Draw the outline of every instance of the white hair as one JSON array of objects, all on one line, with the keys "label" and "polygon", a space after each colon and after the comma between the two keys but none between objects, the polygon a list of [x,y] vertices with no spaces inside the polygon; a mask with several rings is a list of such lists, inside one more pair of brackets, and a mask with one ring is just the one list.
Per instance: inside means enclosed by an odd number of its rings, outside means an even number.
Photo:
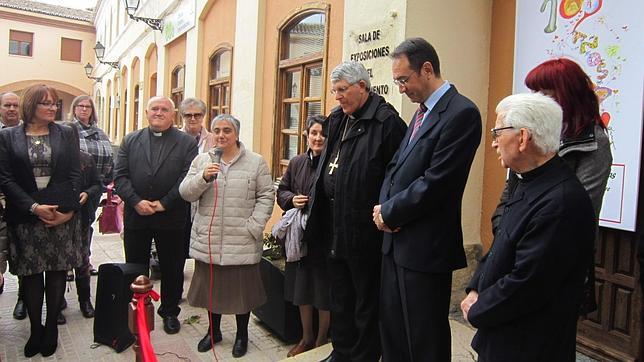
[{"label": "white hair", "polygon": [[503,121],[504,125],[513,127],[517,130],[521,128],[525,128],[529,131],[536,146],[545,154],[555,153],[559,150],[563,112],[560,106],[554,99],[541,93],[526,93],[511,95],[503,99],[496,107],[496,112]]},{"label": "white hair", "polygon": [[163,100],[167,101],[171,104],[172,108],[172,110],[174,110],[176,106],[173,100],[170,98],[162,96],[154,96],[149,99],[146,106],[146,109],[149,109],[151,103],[157,101]]},{"label": "white hair", "polygon": [[355,61],[347,61],[341,63],[335,67],[331,73],[330,78],[332,84],[341,80],[345,80],[351,85],[357,83],[361,80],[365,82],[366,89],[369,90],[371,86],[370,85],[370,79],[369,74],[363,64]]}]

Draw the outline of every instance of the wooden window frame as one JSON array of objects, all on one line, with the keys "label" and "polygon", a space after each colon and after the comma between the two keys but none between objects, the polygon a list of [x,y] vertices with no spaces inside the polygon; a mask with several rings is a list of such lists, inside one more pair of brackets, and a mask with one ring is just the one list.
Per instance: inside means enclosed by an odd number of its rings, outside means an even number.
[{"label": "wooden window frame", "polygon": [[[295,135],[299,136],[297,154],[304,152],[306,144],[304,133],[308,104],[319,101],[321,114],[325,114],[326,86],[326,64],[328,49],[329,17],[330,5],[318,6],[313,4],[305,8],[299,9],[283,23],[279,28],[276,83],[275,88],[276,92],[274,116],[273,166],[272,171],[274,179],[280,179],[290,161],[284,158],[285,152],[286,137]],[[288,50],[289,45],[286,40],[286,32],[304,19],[315,14],[321,14],[325,15],[324,36],[324,42],[320,51],[315,53],[293,58],[282,59]],[[322,82],[319,97],[309,97],[304,93],[308,91],[309,79],[307,69],[321,67]],[[300,83],[301,87],[298,98],[286,98],[287,73],[300,70]],[[286,109],[285,104],[300,103],[297,130],[287,128]]]},{"label": "wooden window frame", "polygon": [[[25,31],[15,30],[10,29],[9,38],[8,50],[8,54],[12,55],[21,56],[25,56],[32,57],[33,55],[34,39],[34,33]],[[31,41],[21,40],[15,39],[14,33],[29,34],[31,38]],[[11,43],[15,41],[18,45],[18,53],[11,53]],[[22,50],[23,48],[23,44],[29,44],[29,50],[28,54],[23,54]]]},{"label": "wooden window frame", "polygon": [[[228,45],[218,47],[209,58],[209,66],[208,73],[209,77],[208,86],[208,104],[206,126],[209,131],[211,128],[211,120],[215,117],[214,113],[221,114],[230,114],[232,93],[232,71],[233,67],[232,60],[233,58],[232,47]],[[230,65],[229,76],[219,78],[215,78],[215,70],[213,67],[213,62],[215,58],[220,56],[229,51],[231,60]],[[216,89],[218,92],[218,97],[216,106],[214,103],[213,95]],[[228,94],[227,103],[225,94]],[[225,91],[227,87],[227,93]]]},{"label": "wooden window frame", "polygon": [[[182,119],[179,113],[180,103],[184,100],[185,80],[185,64],[180,64],[175,67],[171,73],[171,99],[173,100],[175,108],[175,118],[174,122],[175,126],[180,127],[182,126]],[[179,81],[178,76],[180,71],[183,71],[183,84],[179,85]]]}]

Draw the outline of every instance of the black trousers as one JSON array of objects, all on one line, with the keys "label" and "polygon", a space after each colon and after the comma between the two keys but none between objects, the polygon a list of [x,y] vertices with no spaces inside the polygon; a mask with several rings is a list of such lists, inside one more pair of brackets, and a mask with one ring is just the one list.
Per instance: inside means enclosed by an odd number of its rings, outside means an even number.
[{"label": "black trousers", "polygon": [[382,263],[380,302],[381,311],[380,316],[381,322],[380,329],[382,340],[383,361],[418,361],[447,362],[451,360],[451,333],[448,317],[451,292],[452,273],[431,274],[407,269],[396,264],[393,257],[393,252],[383,256]]},{"label": "black trousers", "polygon": [[333,350],[343,357],[352,361],[378,361],[381,353],[378,319],[380,255],[369,258],[352,259],[336,258],[328,258],[328,267],[331,302],[331,329]]},{"label": "black trousers", "polygon": [[126,262],[142,264],[149,267],[150,252],[152,239],[154,239],[161,269],[161,306],[159,307],[158,314],[163,317],[168,316],[178,316],[181,310],[178,305],[183,292],[183,272],[185,260],[184,229],[135,229],[126,227],[124,231],[124,243]]}]

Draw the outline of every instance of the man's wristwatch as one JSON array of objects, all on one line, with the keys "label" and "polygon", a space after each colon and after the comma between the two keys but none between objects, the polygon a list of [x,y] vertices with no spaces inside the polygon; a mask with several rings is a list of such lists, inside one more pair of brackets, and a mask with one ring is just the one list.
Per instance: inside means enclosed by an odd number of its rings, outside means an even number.
[{"label": "man's wristwatch", "polygon": [[30,214],[35,215],[35,209],[40,205],[37,203],[33,203],[30,208],[29,210]]}]

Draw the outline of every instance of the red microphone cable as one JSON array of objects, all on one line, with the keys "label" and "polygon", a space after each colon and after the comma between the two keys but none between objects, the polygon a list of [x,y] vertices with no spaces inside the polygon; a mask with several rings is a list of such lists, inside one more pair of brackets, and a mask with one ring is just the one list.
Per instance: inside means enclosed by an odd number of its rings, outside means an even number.
[{"label": "red microphone cable", "polygon": [[[209,262],[209,305],[210,309],[208,311],[209,327],[209,331],[213,354],[215,361],[218,361],[215,351],[214,331],[212,327],[213,325],[212,315],[213,305],[213,295],[214,273],[212,257],[211,246],[211,234],[212,226],[214,221],[217,204],[218,194],[218,185],[217,178],[213,180],[214,197],[214,201],[213,210],[208,230],[208,240]],[[222,225],[223,228],[223,222]]]}]

